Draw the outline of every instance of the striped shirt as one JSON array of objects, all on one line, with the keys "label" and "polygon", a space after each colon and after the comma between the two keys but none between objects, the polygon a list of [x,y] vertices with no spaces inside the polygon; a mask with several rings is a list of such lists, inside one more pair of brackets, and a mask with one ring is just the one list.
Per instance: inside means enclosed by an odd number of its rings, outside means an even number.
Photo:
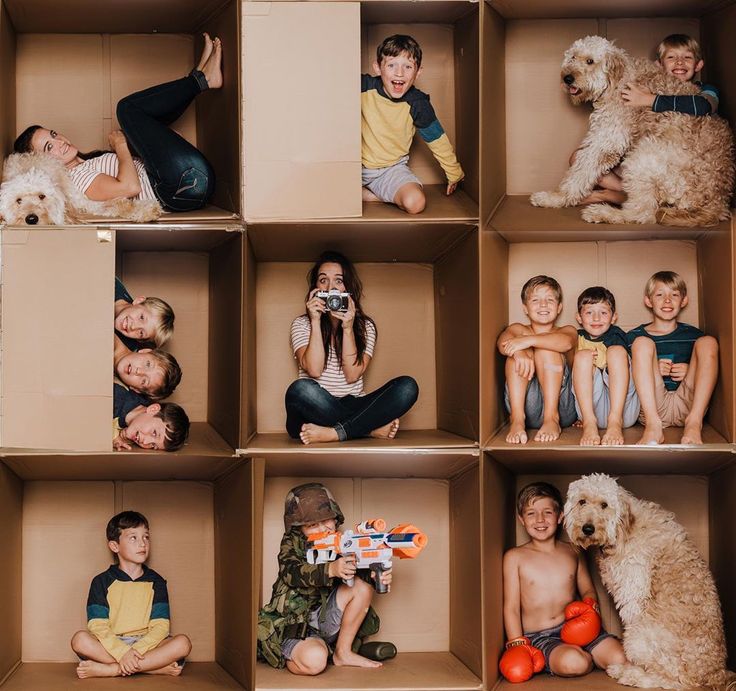
[{"label": "striped shirt", "polygon": [[[85,194],[96,177],[102,173],[117,178],[119,166],[118,156],[114,153],[109,152],[83,162],[69,170],[69,174],[74,184]],[[133,161],[140,181],[141,193],[133,199],[156,200],[148,175],[141,159],[134,157]]]},{"label": "striped shirt", "polygon": [[[359,396],[365,395],[363,388],[363,377],[352,383],[347,383],[341,364],[337,358],[334,348],[330,345],[327,360],[322,374],[316,379],[317,383],[325,389],[332,395],[338,398],[348,395]],[[311,332],[311,323],[307,315],[301,315],[292,322],[291,329],[291,342],[294,355],[299,348],[308,346]],[[376,339],[376,331],[375,326],[370,320],[366,320],[366,340],[365,355],[372,357]],[[306,371],[299,367],[299,378],[310,378]]]}]

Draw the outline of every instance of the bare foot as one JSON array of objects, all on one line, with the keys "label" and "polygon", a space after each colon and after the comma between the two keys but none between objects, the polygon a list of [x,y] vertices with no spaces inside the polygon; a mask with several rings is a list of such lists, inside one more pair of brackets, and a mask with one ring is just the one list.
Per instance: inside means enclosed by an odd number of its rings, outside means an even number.
[{"label": "bare foot", "polygon": [[583,423],[581,419],[577,419],[573,424],[572,426],[577,428],[581,428],[583,427]]},{"label": "bare foot", "polygon": [[381,427],[374,429],[369,435],[374,438],[393,439],[397,434],[399,427],[399,419],[394,419],[394,420]]},{"label": "bare foot", "polygon": [[182,673],[183,667],[176,662],[172,662],[171,664],[164,667],[156,670],[152,670],[147,672],[149,674],[157,674],[174,676],[178,676]]},{"label": "bare foot", "polygon": [[622,426],[618,424],[609,422],[607,429],[602,439],[601,444],[604,446],[610,446],[623,445],[624,442]]},{"label": "bare foot", "polygon": [[367,202],[380,202],[381,200],[372,192],[366,187],[362,187],[362,201]]},{"label": "bare foot", "polygon": [[515,421],[512,419],[510,424],[510,428],[505,440],[507,443],[516,444],[523,444],[527,443],[528,439],[525,426],[525,421]]},{"label": "bare foot", "polygon": [[323,442],[338,441],[337,431],[331,427],[323,427],[310,423],[306,423],[302,425],[300,433],[300,440],[306,445]]},{"label": "bare foot", "polygon": [[113,677],[122,675],[118,663],[102,663],[90,660],[84,660],[79,663],[76,669],[77,675],[80,679],[98,677]]},{"label": "bare foot", "polygon": [[542,425],[535,435],[534,440],[538,442],[549,442],[554,441],[559,438],[561,431],[559,423],[554,419],[552,420],[544,421]]},{"label": "bare foot", "polygon": [[681,440],[681,444],[699,445],[703,444],[701,433],[702,433],[702,424],[694,423],[688,423],[686,422]]},{"label": "bare foot", "polygon": [[580,442],[580,446],[597,446],[601,444],[601,439],[596,421],[591,424],[583,424],[583,431]]},{"label": "bare foot", "polygon": [[578,206],[600,203],[606,203],[620,205],[626,200],[626,194],[615,190],[605,189],[595,189],[588,196],[578,203]]},{"label": "bare foot", "polygon": [[222,70],[222,45],[219,38],[214,38],[213,43],[212,52],[209,58],[203,66],[201,70],[206,78],[208,85],[210,89],[216,89],[221,87],[223,83]]},{"label": "bare foot", "polygon": [[343,652],[339,652],[336,650],[333,656],[333,662],[335,666],[351,666],[373,668],[377,668],[382,666],[381,662],[374,661],[352,652],[351,650]]},{"label": "bare foot", "polygon": [[202,71],[213,50],[213,42],[208,33],[203,33],[204,40],[204,44],[203,51],[198,64],[196,68],[198,71]]},{"label": "bare foot", "polygon": [[661,426],[651,427],[647,425],[642,436],[636,445],[658,445],[664,443],[664,437]]}]

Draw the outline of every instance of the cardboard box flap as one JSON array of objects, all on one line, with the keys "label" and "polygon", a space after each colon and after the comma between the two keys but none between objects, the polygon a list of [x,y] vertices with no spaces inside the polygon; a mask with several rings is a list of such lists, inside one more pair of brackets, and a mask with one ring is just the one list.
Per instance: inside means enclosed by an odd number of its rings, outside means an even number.
[{"label": "cardboard box flap", "polygon": [[[222,226],[222,222],[239,220],[238,214],[216,206],[209,205],[197,211],[181,212],[164,212],[157,221],[149,223],[132,223],[124,219],[104,217],[92,217],[86,221],[86,225],[94,224],[101,226],[111,226],[115,228],[146,229],[159,227],[163,225],[172,230],[180,228],[188,228],[196,225],[205,228]],[[236,227],[241,224],[232,224]]]},{"label": "cardboard box flap", "polygon": [[503,16],[510,19],[600,17],[698,16],[716,9],[723,4],[720,0],[618,0],[614,4],[607,0],[558,0],[552,3],[541,0],[491,0],[492,7]]},{"label": "cardboard box flap", "polygon": [[412,2],[398,2],[390,0],[378,3],[370,1],[361,3],[361,16],[363,24],[408,23],[414,22],[421,23],[454,23],[469,13],[476,10],[476,0],[455,1],[437,0],[427,4],[418,5]]}]

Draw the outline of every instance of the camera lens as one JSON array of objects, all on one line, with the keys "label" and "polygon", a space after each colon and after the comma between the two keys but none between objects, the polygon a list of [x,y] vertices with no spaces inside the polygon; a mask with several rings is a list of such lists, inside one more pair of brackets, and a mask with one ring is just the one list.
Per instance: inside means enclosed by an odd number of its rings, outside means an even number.
[{"label": "camera lens", "polygon": [[339,311],[342,305],[342,298],[338,295],[330,295],[326,300],[327,308],[331,311]]}]

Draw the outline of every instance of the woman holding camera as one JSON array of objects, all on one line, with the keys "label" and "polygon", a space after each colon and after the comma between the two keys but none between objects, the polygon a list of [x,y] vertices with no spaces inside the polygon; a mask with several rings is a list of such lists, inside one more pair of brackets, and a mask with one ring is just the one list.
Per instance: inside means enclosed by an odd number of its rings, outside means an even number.
[{"label": "woman holding camera", "polygon": [[306,298],[306,313],[296,318],[291,327],[292,348],[299,367],[299,377],[286,391],[287,431],[292,438],[300,438],[304,444],[344,440],[363,437],[394,438],[399,430],[399,418],[411,408],[418,396],[418,385],[412,377],[402,376],[392,379],[374,392],[366,394],[363,389],[363,376],[372,358],[377,334],[374,322],[361,309],[362,285],[354,267],[347,258],[337,252],[327,251],[321,255],[308,274],[309,289]]}]

